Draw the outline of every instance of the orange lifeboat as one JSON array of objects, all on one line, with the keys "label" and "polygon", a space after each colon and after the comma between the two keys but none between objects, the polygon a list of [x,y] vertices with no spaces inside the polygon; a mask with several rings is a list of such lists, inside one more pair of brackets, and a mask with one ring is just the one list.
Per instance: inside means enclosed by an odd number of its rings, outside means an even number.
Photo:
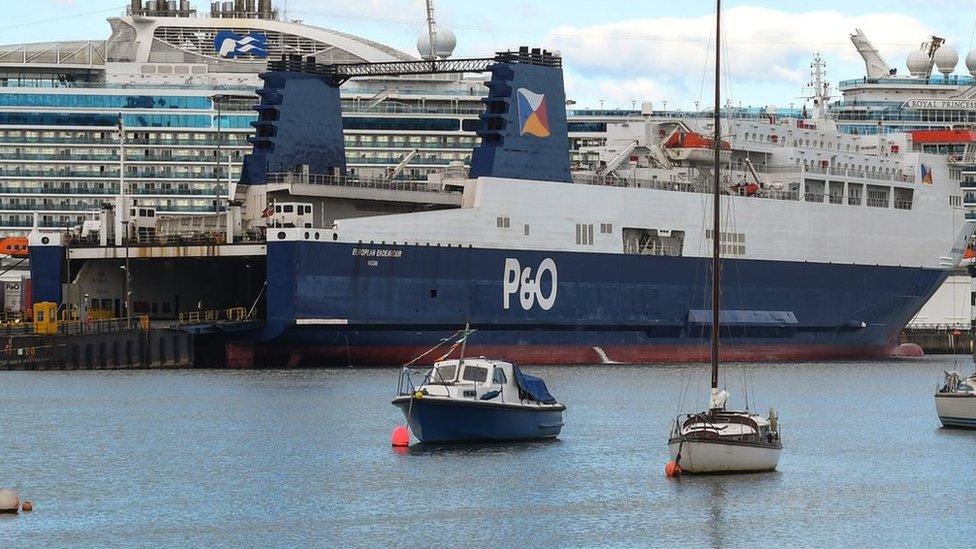
[{"label": "orange lifeboat", "polygon": [[[713,140],[695,132],[685,132],[679,131],[672,134],[664,144],[664,150],[670,159],[676,161],[686,161],[696,163],[710,163],[714,161]],[[720,148],[723,162],[727,160],[731,153],[731,144],[726,141],[720,141]]]},{"label": "orange lifeboat", "polygon": [[24,258],[28,257],[28,240],[24,237],[10,237],[6,238],[0,239],[0,255],[5,256],[21,258]]}]

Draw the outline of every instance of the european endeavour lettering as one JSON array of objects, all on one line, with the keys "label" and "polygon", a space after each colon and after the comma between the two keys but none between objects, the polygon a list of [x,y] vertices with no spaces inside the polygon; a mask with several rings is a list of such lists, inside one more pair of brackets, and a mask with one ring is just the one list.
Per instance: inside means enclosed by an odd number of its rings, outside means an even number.
[{"label": "european endeavour lettering", "polygon": [[[537,302],[539,307],[544,310],[550,310],[553,306],[557,297],[558,279],[556,264],[551,258],[542,259],[534,278],[531,267],[522,268],[519,261],[513,258],[506,258],[503,282],[503,306],[506,310],[510,309],[512,295],[518,293],[520,304],[523,310],[527,311],[533,308]],[[541,281],[547,272],[550,279],[548,293],[544,293]]]}]

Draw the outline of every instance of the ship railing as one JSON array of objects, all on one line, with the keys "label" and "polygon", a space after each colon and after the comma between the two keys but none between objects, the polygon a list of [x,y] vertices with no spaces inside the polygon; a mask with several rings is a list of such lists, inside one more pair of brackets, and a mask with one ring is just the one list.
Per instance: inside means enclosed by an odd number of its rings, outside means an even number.
[{"label": "ship railing", "polygon": [[952,323],[911,323],[906,326],[903,331],[922,331],[920,330],[930,331],[951,332],[958,331],[963,332],[970,331],[972,327],[971,323],[957,322]]},{"label": "ship railing", "polygon": [[266,180],[270,184],[305,184],[333,186],[354,188],[435,193],[442,193],[442,190],[425,182],[393,180],[378,178],[369,178],[316,174],[308,174],[288,172],[269,173]]}]

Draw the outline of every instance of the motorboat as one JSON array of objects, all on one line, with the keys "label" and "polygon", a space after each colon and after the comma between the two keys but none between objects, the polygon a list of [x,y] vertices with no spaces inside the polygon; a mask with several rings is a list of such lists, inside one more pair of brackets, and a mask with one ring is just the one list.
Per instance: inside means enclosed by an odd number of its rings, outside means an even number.
[{"label": "motorboat", "polygon": [[474,442],[545,439],[558,437],[563,425],[563,413],[566,408],[553,397],[542,379],[524,373],[518,366],[506,361],[481,357],[438,361],[423,377],[420,383],[415,386],[411,380],[410,369],[402,369],[397,395],[391,403],[401,409],[411,432],[419,441],[427,443]]}]

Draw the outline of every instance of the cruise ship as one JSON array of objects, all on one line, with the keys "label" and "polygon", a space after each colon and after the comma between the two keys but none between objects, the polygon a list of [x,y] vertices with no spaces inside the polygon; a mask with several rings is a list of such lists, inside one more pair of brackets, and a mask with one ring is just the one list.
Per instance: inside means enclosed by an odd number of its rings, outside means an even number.
[{"label": "cruise ship", "polygon": [[[420,59],[388,46],[342,32],[285,20],[271,0],[214,2],[201,12],[188,1],[133,0],[124,13],[108,20],[112,35],[106,40],[37,43],[0,46],[0,236],[25,235],[38,212],[41,228],[72,228],[94,218],[102,205],[124,190],[139,204],[165,216],[221,212],[232,195],[256,116],[252,108],[268,61],[286,55],[311,56],[324,63],[390,62]],[[401,181],[421,181],[453,164],[467,165],[477,138],[475,131],[483,105],[484,77],[455,73],[355,80],[341,90],[349,173]],[[569,113],[572,148],[600,144],[607,123],[634,117],[631,111],[582,110]],[[440,58],[450,57],[455,43],[450,31],[442,28],[433,55]],[[382,213],[384,204],[371,204],[363,213]]]}]

